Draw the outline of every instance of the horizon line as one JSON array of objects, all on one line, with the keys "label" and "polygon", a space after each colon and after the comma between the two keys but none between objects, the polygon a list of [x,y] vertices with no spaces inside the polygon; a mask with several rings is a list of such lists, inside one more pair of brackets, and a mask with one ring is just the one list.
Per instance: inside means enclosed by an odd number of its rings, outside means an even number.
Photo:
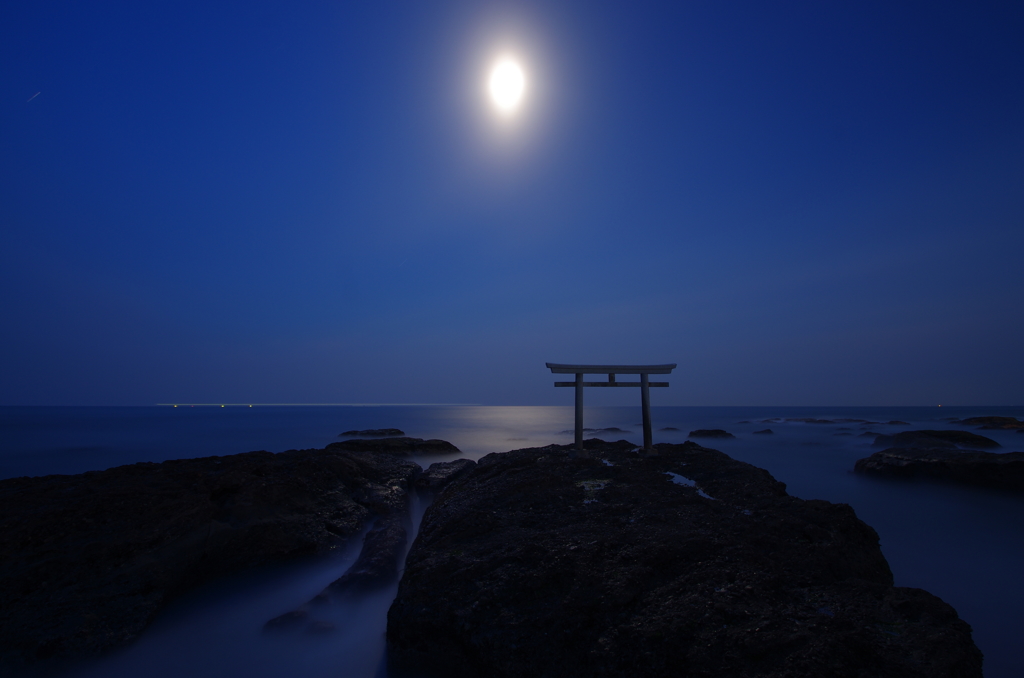
[{"label": "horizon line", "polygon": [[350,407],[382,407],[405,406],[423,407],[430,406],[479,406],[479,403],[257,403],[156,403],[155,406],[186,407],[257,407],[272,406],[276,407],[287,406],[306,407],[313,406],[322,407],[339,406]]}]

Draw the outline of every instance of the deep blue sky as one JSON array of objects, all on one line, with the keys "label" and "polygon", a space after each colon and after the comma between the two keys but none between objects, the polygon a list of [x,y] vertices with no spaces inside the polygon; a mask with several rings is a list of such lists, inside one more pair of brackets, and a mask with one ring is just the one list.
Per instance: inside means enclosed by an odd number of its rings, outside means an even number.
[{"label": "deep blue sky", "polygon": [[[571,392],[553,389],[543,362],[678,362],[671,388],[655,393],[655,404],[772,405],[1023,404],[1024,369],[1024,6],[1016,2],[473,2],[10,2],[0,14],[0,404],[149,404],[159,402],[448,402],[502,404],[569,404]],[[512,124],[499,125],[483,95],[486,68],[498,53],[512,48],[522,59],[530,82],[524,107]],[[635,392],[599,390],[589,403],[633,403]]]}]

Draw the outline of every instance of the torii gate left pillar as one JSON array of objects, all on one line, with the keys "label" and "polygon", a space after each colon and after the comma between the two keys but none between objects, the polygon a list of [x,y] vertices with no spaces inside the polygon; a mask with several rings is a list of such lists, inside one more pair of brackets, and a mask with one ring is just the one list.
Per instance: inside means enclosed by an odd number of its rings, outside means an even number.
[{"label": "torii gate left pillar", "polygon": [[[652,365],[574,365],[545,363],[554,374],[575,374],[575,380],[571,382],[555,382],[555,387],[575,387],[575,445],[577,450],[583,450],[583,387],[640,387],[643,422],[644,450],[650,450],[652,446],[649,387],[669,387],[669,382],[649,382],[649,374],[669,374],[678,365],[674,364]],[[616,382],[616,374],[640,374],[640,382]],[[587,382],[582,379],[585,374],[607,374],[607,382],[598,381]]]}]

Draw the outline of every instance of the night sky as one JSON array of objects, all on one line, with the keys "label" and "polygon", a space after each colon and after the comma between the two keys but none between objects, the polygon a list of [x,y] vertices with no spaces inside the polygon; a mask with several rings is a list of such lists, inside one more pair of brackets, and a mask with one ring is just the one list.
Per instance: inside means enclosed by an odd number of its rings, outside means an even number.
[{"label": "night sky", "polygon": [[[1018,2],[455,2],[5,2],[0,22],[0,405],[144,405],[167,402],[571,404],[571,391],[555,388],[543,362],[679,363],[654,405],[1018,405],[1024,403],[1024,5]],[[519,111],[502,118],[486,96],[487,70],[502,53],[518,57],[528,83]],[[592,388],[588,403],[635,404],[635,391]]]}]

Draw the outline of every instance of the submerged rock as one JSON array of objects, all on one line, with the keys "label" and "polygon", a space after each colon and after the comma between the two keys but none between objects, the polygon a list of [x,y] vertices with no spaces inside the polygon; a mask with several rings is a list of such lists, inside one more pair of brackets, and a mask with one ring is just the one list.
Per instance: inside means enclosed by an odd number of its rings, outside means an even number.
[{"label": "submerged rock", "polygon": [[762,435],[771,435],[775,432],[771,429],[770,428],[766,429],[757,431],[754,431],[753,434]]},{"label": "submerged rock", "polygon": [[696,438],[716,438],[721,439],[736,438],[733,434],[721,429],[697,429],[699,430],[690,431],[687,437]]},{"label": "submerged rock", "polygon": [[352,430],[344,432],[338,437],[349,436],[363,436],[378,437],[401,436],[405,436],[405,434],[402,430],[395,428],[384,428],[380,429]]},{"label": "submerged rock", "polygon": [[1024,452],[1001,453],[919,448],[891,448],[871,455],[856,462],[854,471],[866,474],[904,478],[919,477],[938,479],[964,484],[1024,492]]},{"label": "submerged rock", "polygon": [[981,676],[981,655],[954,609],[924,590],[893,587],[892,575],[878,545],[878,536],[846,505],[796,499],[765,471],[696,444],[656,445],[656,456],[640,456],[628,442],[586,441],[589,456],[572,456],[570,445],[528,449],[483,457],[474,470],[442,492],[425,516],[387,620],[391,675],[466,677],[757,676],[765,678]]},{"label": "submerged rock", "polygon": [[450,442],[436,439],[425,440],[417,438],[405,437],[396,437],[392,438],[372,439],[354,439],[331,443],[327,446],[326,450],[345,451],[359,451],[390,454],[400,456],[451,454],[459,454],[460,450]]},{"label": "submerged rock", "polygon": [[342,450],[308,450],[279,453],[253,452],[229,456],[138,464],[76,475],[0,480],[0,624],[0,663],[8,665],[93,655],[133,641],[168,602],[195,586],[243,568],[307,554],[324,553],[360,533],[374,515],[406,514],[409,488],[419,466],[393,456]]},{"label": "submerged rock", "polygon": [[965,431],[953,430],[920,430],[916,431],[905,431],[891,435],[878,435],[872,444],[873,447],[919,447],[932,449],[946,447],[955,448],[956,446],[982,449],[1000,447],[999,443],[987,437]]}]

